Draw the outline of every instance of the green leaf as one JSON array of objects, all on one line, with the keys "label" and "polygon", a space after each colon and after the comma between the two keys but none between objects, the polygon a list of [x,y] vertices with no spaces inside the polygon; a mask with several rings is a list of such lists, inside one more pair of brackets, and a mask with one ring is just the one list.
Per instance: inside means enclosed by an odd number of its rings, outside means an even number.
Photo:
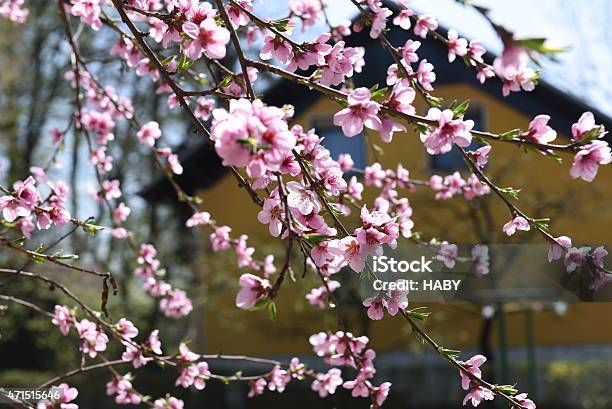
[{"label": "green leaf", "polygon": [[426,307],[417,307],[417,308],[407,311],[407,314],[414,318],[418,320],[424,321],[431,313]]},{"label": "green leaf", "polygon": [[222,80],[218,85],[218,88],[223,88],[228,86],[232,83],[233,79],[232,76],[225,76]]},{"label": "green leaf", "polygon": [[527,48],[535,51],[541,54],[555,54],[569,50],[569,47],[563,46],[551,46],[546,38],[528,38],[524,39],[517,40],[518,43]]},{"label": "green leaf", "polygon": [[503,393],[507,395],[514,395],[518,393],[518,390],[516,389],[516,385],[498,385],[495,387],[496,391]]},{"label": "green leaf", "polygon": [[586,144],[597,138],[601,135],[603,128],[604,127],[600,125],[595,127],[583,135],[582,139],[580,140],[580,144]]},{"label": "green leaf", "polygon": [[276,305],[274,301],[271,301],[268,305],[268,311],[269,319],[272,321],[276,321],[278,313],[277,314],[277,309]]},{"label": "green leaf", "polygon": [[429,105],[432,107],[437,108],[441,108],[443,102],[443,98],[438,97],[434,97],[429,94],[425,94],[425,97],[428,104]]},{"label": "green leaf", "polygon": [[379,155],[383,156],[384,155],[384,151],[383,148],[376,144],[372,143],[371,145],[373,150]]},{"label": "green leaf", "polygon": [[161,63],[164,67],[168,67],[168,66],[172,61],[174,58],[174,56],[170,56],[161,61]]},{"label": "green leaf", "polygon": [[181,54],[181,55],[177,69],[178,72],[183,71],[188,69],[193,65],[195,61],[194,60],[190,60],[188,57],[183,54]]},{"label": "green leaf", "polygon": [[455,360],[459,358],[460,354],[461,351],[457,350],[448,349],[444,348],[440,348],[440,353],[444,356],[449,359]]},{"label": "green leaf", "polygon": [[518,196],[521,190],[522,189],[516,189],[512,187],[507,187],[503,188],[500,188],[499,191],[504,194],[512,198],[513,199],[518,200]]},{"label": "green leaf", "polygon": [[511,130],[506,132],[500,135],[500,138],[503,140],[511,140],[520,135],[521,131],[520,129],[513,129]]},{"label": "green leaf", "polygon": [[278,20],[273,22],[272,21],[272,26],[277,30],[281,32],[283,32],[287,31],[290,26],[292,26],[291,20],[287,18],[287,19]]},{"label": "green leaf", "polygon": [[325,240],[328,238],[327,236],[319,234],[308,234],[304,236],[303,236],[307,241],[311,243],[316,245]]},{"label": "green leaf", "polygon": [[543,218],[539,219],[533,219],[532,222],[535,226],[539,228],[544,230],[548,230],[549,228],[549,226],[550,218]]},{"label": "green leaf", "polygon": [[453,117],[456,118],[463,116],[469,107],[470,103],[470,100],[466,100],[460,103],[456,103],[456,101],[453,101],[453,102],[449,108],[454,113]]}]

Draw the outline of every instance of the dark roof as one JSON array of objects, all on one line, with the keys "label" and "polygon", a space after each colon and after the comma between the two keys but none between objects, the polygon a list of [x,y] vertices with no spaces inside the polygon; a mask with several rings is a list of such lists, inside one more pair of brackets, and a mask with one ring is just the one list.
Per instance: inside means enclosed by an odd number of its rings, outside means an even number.
[{"label": "dark roof", "polygon": [[[592,111],[598,124],[602,124],[608,129],[612,129],[612,119],[583,101],[558,89],[549,83],[541,80],[533,91],[513,93],[506,97],[502,97],[500,81],[493,78],[482,84],[477,81],[474,69],[467,66],[459,59],[449,65],[446,47],[439,41],[428,38],[424,40],[392,24],[386,35],[390,42],[397,47],[402,46],[410,38],[419,40],[422,44],[419,50],[419,56],[426,59],[436,67],[436,85],[452,83],[465,83],[485,92],[530,117],[545,113],[551,116],[550,126],[566,134],[584,111]],[[221,161],[207,142],[199,146],[184,152],[180,156],[185,172],[175,179],[188,194],[193,194],[199,189],[213,185],[227,170],[221,166]],[[365,70],[354,75],[353,80],[356,87],[363,86],[369,87],[376,83],[385,87],[387,67],[394,62],[388,52],[381,47],[378,41],[371,38],[368,30],[364,29],[345,38],[346,46],[365,46]],[[263,101],[270,105],[281,106],[290,102],[295,108],[296,118],[315,102],[324,95],[284,78],[274,82],[263,95]],[[146,199],[155,201],[174,199],[176,195],[165,178],[160,178],[140,194]],[[483,58],[490,63],[496,57],[488,52]],[[386,6],[397,12],[396,6],[391,4]],[[446,30],[440,27],[439,32],[446,35]]]}]

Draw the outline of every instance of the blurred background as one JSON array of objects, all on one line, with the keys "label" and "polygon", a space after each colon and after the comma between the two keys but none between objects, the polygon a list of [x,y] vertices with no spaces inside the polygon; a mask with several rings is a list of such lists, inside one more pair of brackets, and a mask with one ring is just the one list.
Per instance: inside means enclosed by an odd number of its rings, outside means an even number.
[{"label": "blurred background", "polygon": [[[124,121],[118,123],[112,148],[114,167],[109,177],[121,180],[125,203],[133,209],[127,225],[139,242],[155,243],[171,283],[187,290],[195,305],[188,318],[175,322],[158,313],[155,302],[143,292],[132,272],[136,265],[134,254],[102,233],[93,238],[80,231],[61,243],[64,250],[81,255],[80,263],[115,272],[120,282],[120,295],[110,298],[109,309],[114,320],[126,315],[145,333],[159,327],[164,345],[175,345],[187,337],[197,352],[257,355],[287,360],[294,356],[322,370],[326,367],[313,357],[307,336],[319,331],[340,329],[336,314],[310,306],[303,296],[320,283],[312,272],[285,283],[278,299],[278,321],[270,321],[265,311],[246,312],[233,305],[240,272],[231,253],[211,253],[206,232],[183,227],[191,211],[176,201],[173,192],[156,169],[148,151],[134,137],[136,130]],[[462,350],[463,360],[479,352],[489,357],[484,376],[496,383],[516,383],[542,408],[612,408],[612,303],[604,302],[612,293],[606,286],[598,294],[587,290],[579,270],[564,285],[588,302],[544,302],[532,300],[490,303],[420,303],[434,312],[423,325],[444,347]],[[587,109],[595,113],[596,121],[612,130],[612,45],[609,23],[612,19],[612,4],[607,1],[498,1],[488,1],[492,18],[523,37],[547,37],[570,49],[553,61],[543,60],[543,80],[534,92],[501,97],[501,85],[493,79],[481,86],[461,61],[448,65],[444,47],[426,39],[419,53],[436,66],[436,95],[448,101],[471,99],[467,116],[476,122],[475,128],[497,132],[526,127],[533,115],[547,113],[560,138],[567,138],[571,124]],[[105,210],[91,198],[87,186],[97,184],[85,141],[70,134],[60,148],[52,144],[49,129],[67,127],[73,93],[62,77],[69,68],[69,52],[54,2],[29,1],[30,17],[23,26],[0,21],[0,182],[4,187],[27,176],[32,166],[48,166],[50,180],[66,179],[71,188],[69,211],[77,218],[93,217],[101,224],[108,222]],[[166,97],[154,93],[150,79],[140,77],[107,52],[117,39],[109,30],[92,33],[83,27],[79,46],[102,83],[114,86],[119,94],[131,98],[138,118],[160,122],[166,142],[179,151],[185,171],[178,181],[188,193],[198,195],[218,223],[230,225],[234,235],[247,234],[258,259],[270,253],[283,260],[283,244],[269,239],[267,227],[256,222],[257,209],[224,171],[218,158],[193,131],[179,109],[168,110]],[[551,230],[572,236],[575,243],[596,246],[609,244],[612,219],[610,208],[612,169],[604,167],[593,184],[572,180],[568,174],[571,158],[565,156],[562,164],[514,146],[495,146],[488,172],[499,185],[521,188],[521,205],[530,215],[552,218]],[[419,343],[399,317],[374,323],[365,316],[354,274],[347,271],[333,277],[343,284],[338,291],[349,326],[355,335],[367,335],[377,351],[377,380],[394,383],[386,408],[455,408],[464,397],[457,372]],[[433,158],[427,155],[414,131],[395,135],[393,143],[382,145],[377,135],[364,134],[348,140],[330,121],[339,106],[293,84],[260,76],[256,87],[266,102],[280,106],[291,102],[296,108],[295,122],[318,130],[333,155],[350,152],[358,169],[377,161],[392,169],[401,163],[415,179],[427,179],[433,174],[469,173],[455,152]],[[0,386],[32,386],[80,365],[74,332],[66,339],[46,321],[19,306],[3,305],[0,311]],[[494,197],[433,201],[433,192],[422,189],[404,193],[414,209],[415,232],[457,243],[540,243],[540,238],[529,233],[511,240],[500,233],[509,214]],[[190,407],[209,405],[222,408],[367,407],[367,401],[354,401],[344,389],[322,401],[306,384],[293,382],[282,396],[270,391],[254,399],[246,399],[247,385],[209,382],[204,391],[173,390],[175,371],[150,366],[136,371],[135,387],[152,394],[170,389]],[[451,0],[413,1],[415,10],[439,17],[442,30],[453,27],[468,39],[479,38],[494,57],[503,47],[486,21],[471,9]],[[353,79],[356,86],[384,85],[390,58],[364,31],[348,37],[348,45],[366,47],[366,70]],[[38,301],[38,305],[52,311],[54,304],[68,303],[61,295],[38,283],[0,278],[0,292]],[[69,380],[80,389],[81,408],[108,408],[116,404],[103,393],[109,374],[96,372]],[[99,302],[99,283],[87,277],[47,266],[30,267],[67,284],[94,306]],[[356,17],[350,2],[327,0],[332,24]],[[277,18],[287,14],[284,2],[268,1],[256,4],[256,13]],[[2,250],[0,266],[13,268],[27,261]],[[401,45],[412,35],[393,27],[388,36],[394,45]],[[316,38],[319,26],[304,31],[296,27],[294,37],[300,40]],[[211,363],[214,372],[232,373],[242,368]],[[58,236],[42,234],[33,238],[35,243],[48,243]],[[416,100],[417,113],[426,113],[424,101]],[[229,54],[223,63],[235,67],[235,56]],[[366,190],[366,203],[375,197],[375,190]],[[296,256],[293,269],[300,272],[302,261]],[[506,406],[499,400],[482,407]],[[109,353],[116,357],[121,352],[116,346]],[[262,369],[252,366],[245,373]],[[257,56],[257,43],[251,53]]]}]

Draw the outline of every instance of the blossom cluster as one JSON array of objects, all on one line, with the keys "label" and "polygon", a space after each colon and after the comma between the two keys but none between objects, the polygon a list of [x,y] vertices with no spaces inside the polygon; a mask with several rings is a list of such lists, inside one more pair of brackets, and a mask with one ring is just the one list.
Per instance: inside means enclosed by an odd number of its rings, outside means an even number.
[{"label": "blossom cluster", "polygon": [[[353,397],[369,397],[377,407],[383,405],[389,393],[391,383],[385,382],[377,386],[373,385],[372,380],[376,372],[374,361],[376,354],[374,350],[367,347],[369,340],[366,336],[356,337],[347,332],[339,331],[335,333],[328,333],[322,332],[312,335],[309,340],[317,356],[322,357],[327,364],[335,366],[325,374],[318,374],[312,385],[312,389],[318,392],[321,397],[325,397],[329,394],[335,393],[338,386],[342,385],[343,388],[350,390]],[[342,380],[340,367],[354,368],[357,372],[355,379],[346,381]]]},{"label": "blossom cluster", "polygon": [[35,229],[46,230],[54,226],[61,226],[71,221],[70,212],[65,208],[69,192],[68,186],[62,181],[55,182],[47,181],[44,171],[38,168],[38,173],[41,181],[46,181],[49,192],[44,200],[41,195],[36,180],[31,176],[22,181],[16,181],[13,185],[11,191],[5,191],[6,195],[0,196],[0,209],[5,222],[14,223],[14,227],[18,229],[23,236],[29,239]]}]

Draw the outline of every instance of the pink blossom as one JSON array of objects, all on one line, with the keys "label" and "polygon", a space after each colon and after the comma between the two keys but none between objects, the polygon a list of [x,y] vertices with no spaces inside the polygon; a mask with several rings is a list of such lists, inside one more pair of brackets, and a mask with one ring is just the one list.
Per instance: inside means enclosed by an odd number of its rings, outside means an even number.
[{"label": "pink blossom", "polygon": [[457,245],[453,244],[449,244],[448,242],[444,241],[440,245],[440,247],[436,256],[436,260],[442,261],[447,268],[453,268],[458,257],[458,250]]},{"label": "pink blossom", "polygon": [[161,280],[159,280],[154,277],[147,277],[143,285],[144,290],[153,296],[158,297],[166,295],[172,288],[170,285]]},{"label": "pink blossom", "polygon": [[184,51],[188,58],[195,60],[201,58],[203,51],[210,59],[221,59],[225,57],[226,53],[226,49],[225,45],[230,41],[230,33],[226,28],[218,26],[213,17],[208,17],[201,21],[198,25],[192,22],[187,22],[183,24],[182,29],[185,34],[193,40],[187,41],[184,45]]},{"label": "pink blossom", "polygon": [[102,23],[100,16],[101,10],[99,0],[75,0],[70,10],[71,14],[75,16],[81,17],[84,23],[90,26],[95,30],[97,30],[101,27]]},{"label": "pink blossom", "polygon": [[470,151],[469,153],[475,160],[476,165],[480,168],[484,168],[484,167],[488,162],[489,158],[488,157],[491,150],[491,146],[490,145],[486,145],[481,147],[474,151]]},{"label": "pink blossom", "polygon": [[318,18],[320,17],[322,9],[322,3],[318,0],[290,0],[289,3],[290,10],[297,16],[301,18],[304,28],[306,28],[316,24]]},{"label": "pink blossom", "polygon": [[578,151],[574,157],[574,161],[570,169],[570,176],[575,179],[580,178],[588,182],[593,181],[598,172],[598,166],[608,164],[612,162],[612,156],[610,147],[607,142],[600,140],[596,140],[588,144],[580,146]]},{"label": "pink blossom", "polygon": [[[522,408],[527,409],[536,409],[536,406],[534,402],[530,399],[527,398],[528,394],[526,393],[522,393],[518,394],[513,397],[516,402],[521,405]],[[517,408],[512,408],[515,409]]]},{"label": "pink blossom", "polygon": [[548,124],[549,119],[550,121],[550,116],[546,115],[538,115],[531,121],[528,128],[527,139],[531,140],[537,143],[545,144],[551,142],[556,139],[557,134]]},{"label": "pink blossom", "polygon": [[421,46],[421,42],[419,41],[407,40],[401,50],[402,56],[405,62],[411,63],[416,62],[419,60],[418,56],[416,52]]},{"label": "pink blossom", "polygon": [[199,359],[200,355],[192,352],[185,343],[181,342],[179,346],[179,354],[177,357],[181,362],[186,363],[195,361]]},{"label": "pink blossom", "polygon": [[436,81],[436,75],[434,71],[434,66],[425,59],[423,59],[419,64],[417,71],[417,79],[424,89],[428,91],[433,91],[432,83]]},{"label": "pink blossom", "polygon": [[411,26],[411,24],[410,17],[414,15],[413,11],[409,9],[403,9],[395,16],[393,20],[393,24],[396,25],[400,26],[401,28],[405,30],[409,30]]},{"label": "pink blossom", "polygon": [[249,398],[257,396],[263,394],[264,391],[267,384],[267,382],[264,378],[260,378],[254,381],[249,381],[250,389],[248,393]]},{"label": "pink blossom", "polygon": [[53,128],[49,130],[49,132],[52,138],[52,142],[55,144],[57,144],[62,141],[63,135],[62,131],[57,128]]},{"label": "pink blossom", "polygon": [[360,242],[354,236],[348,236],[338,240],[332,240],[333,245],[330,245],[330,250],[332,253],[342,257],[345,262],[356,272],[361,272],[365,266],[366,256]]},{"label": "pink blossom", "polygon": [[378,38],[383,31],[385,30],[388,17],[394,13],[390,9],[386,8],[381,8],[375,12],[374,17],[372,21],[370,33],[370,37],[374,39]]},{"label": "pink blossom", "polygon": [[184,388],[187,388],[192,385],[198,390],[202,390],[206,387],[206,382],[210,377],[211,373],[208,368],[208,364],[205,362],[199,362],[199,363],[187,366],[182,369],[180,374],[175,383],[176,386],[180,385]]},{"label": "pink blossom", "polygon": [[468,44],[467,40],[463,38],[459,38],[457,31],[453,29],[448,29],[448,39],[447,43],[448,49],[448,58],[449,62],[453,62],[457,56],[462,57],[466,55],[468,51]]},{"label": "pink blossom", "polygon": [[120,240],[126,239],[130,234],[126,229],[122,227],[117,227],[119,228],[114,228],[110,230],[111,233],[114,238]]},{"label": "pink blossom", "polygon": [[349,381],[344,382],[343,387],[347,389],[351,390],[351,396],[356,397],[368,397],[370,392],[369,389],[370,383],[366,379],[371,378],[372,374],[371,371],[365,370],[361,370],[358,375],[356,379]]},{"label": "pink blossom", "polygon": [[293,181],[287,183],[286,187],[288,191],[287,202],[289,206],[298,210],[302,215],[307,215],[313,212],[318,213],[321,209],[321,205],[317,198],[317,196],[315,192],[305,187],[300,183]]},{"label": "pink blossom", "polygon": [[220,226],[222,227],[217,227],[213,233],[211,233],[210,238],[213,250],[216,252],[222,250],[228,249],[231,245],[229,233],[231,232],[231,228],[228,226]]},{"label": "pink blossom", "polygon": [[585,264],[587,260],[587,255],[591,249],[590,247],[584,247],[578,248],[574,247],[570,247],[566,252],[564,259],[564,264],[567,272],[572,272],[576,270],[576,268],[581,266]]},{"label": "pink blossom", "polygon": [[54,311],[54,316],[52,320],[53,324],[59,327],[60,332],[65,336],[74,325],[75,321],[74,313],[64,306],[56,305]]},{"label": "pink blossom", "polygon": [[270,34],[267,34],[264,38],[264,44],[260,51],[260,58],[263,60],[269,60],[275,57],[281,64],[289,64],[293,57],[293,53],[291,45],[282,38],[282,37]]},{"label": "pink blossom", "polygon": [[419,17],[414,27],[414,34],[422,38],[426,38],[428,32],[435,30],[439,27],[437,21],[434,17],[428,15],[424,15]]},{"label": "pink blossom", "polygon": [[483,59],[482,56],[486,53],[486,49],[484,48],[479,40],[471,40],[469,44],[468,51],[468,55],[473,61],[477,61],[478,62],[483,63]]},{"label": "pink blossom", "polygon": [[318,373],[316,377],[311,386],[312,390],[318,392],[320,397],[324,398],[330,394],[334,394],[338,386],[342,385],[343,381],[341,377],[341,373],[340,369],[336,368],[332,368],[326,374]]},{"label": "pink blossom", "polygon": [[[464,362],[460,362],[468,373],[477,378],[482,378],[482,373],[480,367],[487,359],[484,355],[476,355]],[[472,381],[470,377],[462,370],[459,371],[461,381],[461,385],[464,390],[468,390]]]},{"label": "pink blossom", "polygon": [[104,180],[102,183],[102,192],[106,200],[110,200],[119,198],[122,194],[120,188],[120,181],[115,179],[113,180]]},{"label": "pink blossom", "polygon": [[139,348],[130,344],[126,344],[126,351],[122,355],[122,360],[126,362],[132,362],[133,367],[137,369],[144,366],[154,358],[149,357],[145,357],[142,352]]},{"label": "pink blossom", "polygon": [[161,398],[154,401],[153,408],[156,409],[183,409],[184,405],[183,401],[174,397],[168,397],[170,398],[163,399]]},{"label": "pink blossom", "polygon": [[272,391],[276,391],[280,393],[284,391],[287,384],[291,379],[291,375],[286,371],[280,368],[277,364],[272,370],[269,376],[268,389]]},{"label": "pink blossom", "polygon": [[472,406],[476,407],[484,400],[493,400],[495,396],[493,392],[489,389],[481,386],[477,384],[474,384],[471,389],[465,397],[463,401],[463,406],[469,401],[471,401]]},{"label": "pink blossom", "polygon": [[194,114],[205,121],[209,119],[214,108],[216,104],[215,100],[209,98],[201,97],[196,100],[196,107],[194,111]]},{"label": "pink blossom", "polygon": [[368,129],[379,130],[382,128],[382,124],[377,115],[380,109],[380,104],[371,100],[371,95],[369,89],[362,87],[354,90],[349,93],[348,100],[348,107],[335,114],[333,121],[334,125],[342,126],[343,133],[349,137],[355,136],[363,131],[364,124]]},{"label": "pink blossom", "polygon": [[[597,128],[594,117],[592,112],[584,112],[579,119],[577,123],[574,123],[571,127],[572,135],[574,139],[579,140],[583,139],[586,134],[591,132],[593,129]],[[605,128],[601,125],[598,134],[600,136],[605,133]]]},{"label": "pink blossom", "polygon": [[382,406],[384,402],[385,402],[389,394],[390,390],[390,387],[393,385],[389,382],[385,382],[375,388],[374,395],[374,399],[376,403],[377,406]]},{"label": "pink blossom", "polygon": [[277,237],[280,235],[285,217],[284,211],[281,203],[280,199],[276,198],[269,198],[264,201],[263,209],[259,212],[257,217],[260,222],[264,224],[268,224],[270,233],[273,237]]},{"label": "pink blossom", "polygon": [[158,355],[162,354],[161,346],[161,342],[159,339],[159,330],[155,330],[151,332],[144,345],[149,350]]},{"label": "pink blossom", "polygon": [[291,375],[293,378],[301,380],[305,378],[305,371],[306,369],[304,364],[300,362],[298,358],[296,357],[295,357],[291,359],[289,367],[289,371]]},{"label": "pink blossom", "polygon": [[512,236],[517,230],[528,231],[530,230],[530,224],[524,217],[520,216],[515,216],[514,218],[505,224],[502,229],[504,233],[508,235],[508,236]]},{"label": "pink blossom", "polygon": [[356,200],[362,200],[362,193],[364,189],[364,185],[357,181],[357,180],[356,176],[352,176],[347,185],[347,192],[350,197]]},{"label": "pink blossom", "polygon": [[160,138],[162,134],[158,123],[154,121],[150,121],[143,125],[137,133],[137,137],[142,144],[152,147],[155,145],[155,141]]},{"label": "pink blossom", "polygon": [[326,308],[328,299],[328,289],[331,293],[341,286],[339,282],[334,280],[330,280],[326,282],[326,284],[321,286],[317,288],[312,289],[305,297],[311,305],[316,306],[322,310]]},{"label": "pink blossom", "polygon": [[474,272],[479,275],[485,275],[489,273],[490,258],[489,254],[489,250],[488,246],[484,245],[477,245],[472,248],[471,253],[472,259],[474,262]]},{"label": "pink blossom", "polygon": [[383,117],[381,121],[380,137],[382,141],[388,143],[392,141],[394,132],[402,132],[406,131],[406,127],[400,123],[396,121],[389,118]]},{"label": "pink blossom", "polygon": [[495,74],[501,78],[504,82],[502,90],[503,95],[506,96],[512,91],[516,92],[522,89],[526,91],[532,91],[535,87],[534,81],[538,78],[535,71],[527,66],[528,60],[528,55],[526,50],[522,46],[512,43],[505,47],[502,55],[496,58],[493,63],[493,67]]},{"label": "pink blossom", "polygon": [[350,30],[351,25],[351,21],[346,19],[341,21],[340,22],[336,27],[336,31],[341,35],[339,36],[349,36],[351,33],[351,28]]},{"label": "pink blossom", "polygon": [[364,299],[362,305],[368,308],[367,313],[368,317],[372,320],[381,320],[384,315],[384,310],[386,306],[386,300],[382,296],[373,297]]},{"label": "pink blossom", "polygon": [[[232,4],[227,4],[227,12],[231,22],[234,28],[247,25],[249,21],[249,17],[245,14],[237,7]],[[248,11],[252,11],[253,7],[252,0],[238,0],[237,3]]]},{"label": "pink blossom", "polygon": [[0,16],[7,18],[11,21],[18,23],[24,23],[29,15],[29,10],[22,7],[25,1],[26,0],[6,0],[0,4]]},{"label": "pink blossom", "polygon": [[180,318],[189,314],[193,308],[191,300],[189,299],[184,291],[177,289],[173,289],[166,294],[161,300],[159,306],[162,311],[167,317],[176,318]]},{"label": "pink blossom", "polygon": [[321,177],[322,182],[326,192],[333,196],[338,196],[342,192],[346,191],[347,187],[347,184],[342,171],[339,167],[334,166],[330,166],[322,172]]},{"label": "pink blossom", "polygon": [[279,108],[266,106],[259,100],[252,102],[246,99],[235,99],[230,101],[230,107],[229,112],[223,109],[216,109],[213,113],[214,118],[212,132],[216,151],[226,164],[237,166],[246,166],[250,176],[258,178],[264,175],[266,170],[277,171],[285,159],[288,153],[295,147],[296,137],[288,128],[285,118],[286,112]]},{"label": "pink blossom", "polygon": [[239,284],[241,288],[236,297],[236,306],[243,309],[252,309],[258,302],[264,298],[271,287],[270,283],[267,279],[263,279],[252,274],[244,274],[240,277]]},{"label": "pink blossom", "polygon": [[345,47],[345,41],[340,41],[335,44],[330,52],[325,57],[325,61],[320,67],[322,71],[320,81],[324,85],[337,85],[345,81],[345,77],[352,77],[354,72],[360,72],[359,66],[362,62],[364,53],[364,49],[360,47],[353,48],[349,47]]},{"label": "pink blossom", "polygon": [[106,385],[106,395],[118,394],[115,398],[115,402],[119,404],[131,404],[136,405],[141,402],[141,398],[139,394],[133,390],[133,387],[128,376],[116,376],[110,381]]},{"label": "pink blossom", "polygon": [[82,344],[80,349],[84,354],[88,354],[91,358],[95,358],[97,356],[97,352],[105,351],[109,340],[106,334],[98,329],[96,324],[86,319],[84,319],[79,322],[74,323],[76,328],[82,341]]},{"label": "pink blossom", "polygon": [[61,383],[60,385],[50,387],[53,389],[61,389],[60,398],[51,402],[47,400],[43,400],[39,401],[37,405],[37,409],[51,409],[55,408],[66,409],[78,409],[78,405],[73,403],[68,403],[75,400],[78,395],[78,391],[75,387],[71,387],[66,383]]},{"label": "pink blossom", "polygon": [[381,164],[377,162],[365,168],[365,177],[364,177],[366,185],[373,185],[377,187],[382,187],[384,181],[386,177],[386,172],[382,168]]},{"label": "pink blossom", "polygon": [[548,258],[549,262],[560,259],[563,255],[566,250],[572,247],[572,241],[570,237],[564,236],[560,236],[553,239],[556,241],[549,243]]},{"label": "pink blossom", "polygon": [[438,126],[426,134],[421,134],[421,139],[426,147],[429,154],[437,154],[449,152],[452,147],[452,143],[462,147],[467,147],[471,143],[472,137],[470,132],[475,124],[472,120],[453,119],[453,112],[448,109],[441,111],[436,108],[430,108],[427,117],[429,119],[438,121]]},{"label": "pink blossom", "polygon": [[192,215],[186,222],[185,225],[190,228],[195,226],[202,225],[206,226],[210,223],[211,217],[210,213],[203,211],[205,212],[197,212]]},{"label": "pink blossom", "polygon": [[464,198],[469,201],[477,197],[489,194],[491,190],[489,186],[481,182],[477,175],[473,173],[467,179],[463,189]]},{"label": "pink blossom", "polygon": [[117,206],[113,211],[113,222],[116,224],[121,224],[127,219],[131,212],[131,209],[122,202],[117,205]]},{"label": "pink blossom", "polygon": [[241,235],[235,248],[236,255],[238,259],[237,263],[239,268],[251,266],[253,260],[252,256],[255,250],[253,247],[248,247],[247,242],[248,236],[244,235]]},{"label": "pink blossom", "polygon": [[138,335],[138,330],[133,323],[125,318],[121,318],[117,323],[115,327],[118,333],[125,339],[132,339]]},{"label": "pink blossom", "polygon": [[338,160],[337,161],[340,166],[340,169],[345,172],[350,170],[353,166],[354,162],[350,154],[348,153],[343,153],[338,156]]},{"label": "pink blossom", "polygon": [[299,68],[301,70],[306,70],[313,65],[323,65],[325,62],[325,56],[328,55],[332,48],[332,46],[326,43],[330,37],[330,33],[323,33],[313,42],[304,42],[300,49],[293,50],[293,57],[287,68],[288,71],[293,72]]},{"label": "pink blossom", "polygon": [[478,81],[482,84],[486,81],[486,79],[496,76],[493,70],[494,69],[489,66],[480,66],[478,69],[477,74],[476,76]]},{"label": "pink blossom", "polygon": [[436,192],[435,199],[447,199],[451,198],[456,194],[462,192],[464,187],[466,183],[458,172],[454,172],[453,174],[442,177],[438,175],[431,175],[429,182],[429,186]]}]

